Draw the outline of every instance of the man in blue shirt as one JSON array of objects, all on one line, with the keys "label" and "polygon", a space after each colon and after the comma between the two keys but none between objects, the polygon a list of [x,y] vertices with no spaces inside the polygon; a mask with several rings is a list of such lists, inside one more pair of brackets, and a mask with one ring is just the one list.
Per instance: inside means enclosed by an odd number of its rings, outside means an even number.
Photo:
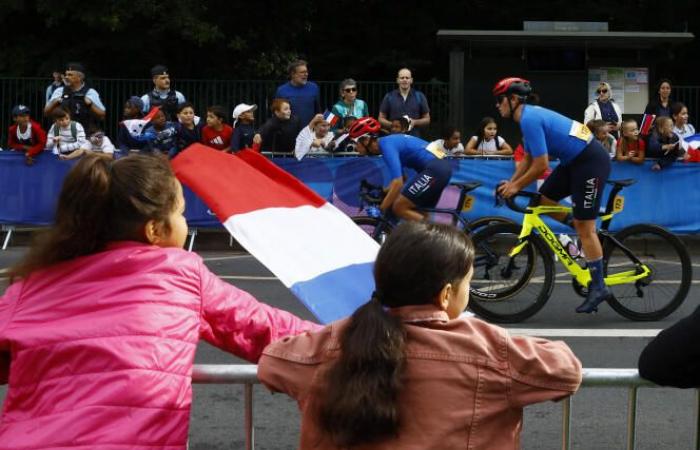
[{"label": "man in blue shirt", "polygon": [[[450,162],[443,158],[445,154],[425,141],[410,135],[396,134],[378,138],[381,127],[378,121],[371,117],[366,117],[357,120],[349,130],[349,137],[357,142],[357,151],[361,154],[382,155],[382,159],[387,166],[391,180],[388,186],[386,195],[380,206],[381,211],[391,210],[397,217],[409,220],[420,221],[425,219],[425,215],[415,208],[433,208],[439,200],[442,192],[449,182],[452,172]],[[404,184],[404,168],[413,169],[417,173]]]},{"label": "man in blue shirt", "polygon": [[298,60],[293,62],[289,65],[288,70],[290,81],[278,87],[275,94],[275,98],[283,98],[289,101],[293,115],[298,116],[301,124],[308,124],[315,115],[321,113],[320,100],[320,92],[316,83],[307,80],[309,73],[306,60]]},{"label": "man in blue shirt", "polygon": [[409,123],[409,134],[416,136],[420,136],[420,132],[419,128],[426,127],[430,124],[430,111],[426,97],[423,93],[412,88],[413,79],[411,71],[407,68],[403,68],[398,71],[397,79],[398,89],[392,91],[386,94],[381,104],[378,119],[383,128],[390,129],[392,121],[405,117]]},{"label": "man in blue shirt", "polygon": [[[525,157],[511,178],[499,185],[498,191],[504,198],[509,198],[539,178],[549,166],[549,158],[558,158],[560,163],[544,182],[539,191],[542,195],[541,204],[552,205],[570,195],[573,207],[573,224],[581,240],[591,277],[587,298],[575,311],[588,313],[597,311],[597,305],[608,299],[611,294],[604,282],[602,248],[596,232],[596,220],[599,211],[603,187],[610,173],[610,160],[607,152],[586,126],[548,109],[526,104],[532,93],[529,81],[519,78],[507,78],[498,82],[493,90],[499,112],[503,118],[510,118],[520,124],[524,143]],[[557,219],[567,223],[569,218],[563,214],[551,215]]]}]

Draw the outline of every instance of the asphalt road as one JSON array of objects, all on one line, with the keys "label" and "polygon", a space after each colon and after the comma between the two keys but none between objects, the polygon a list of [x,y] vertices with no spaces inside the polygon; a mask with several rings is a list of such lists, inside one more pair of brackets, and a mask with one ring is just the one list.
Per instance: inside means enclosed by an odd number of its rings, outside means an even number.
[{"label": "asphalt road", "polygon": [[[566,282],[556,285],[552,298],[536,316],[516,326],[509,326],[515,332],[534,333],[566,341],[587,368],[634,368],[640,351],[655,332],[668,326],[698,307],[698,287],[693,285],[687,300],[678,311],[662,321],[639,323],[627,321],[605,305],[596,315],[578,315],[573,310],[581,301]],[[644,388],[639,391],[639,405],[637,421],[637,449],[669,448],[674,449],[693,448],[695,423],[695,391],[654,388]],[[212,385],[196,385],[190,434],[190,449],[201,450],[243,447],[243,409],[242,386]],[[618,449],[625,447],[627,395],[626,389],[612,388],[584,388],[573,398],[572,449]],[[253,258],[237,249],[227,248],[227,239],[224,235],[203,241],[201,248],[220,249],[199,251],[212,271],[264,301],[308,319],[313,317],[279,281]],[[273,395],[257,385],[254,394],[254,416],[256,449],[295,449],[298,440],[299,418],[296,404],[282,395]],[[540,449],[561,448],[561,404],[547,403],[526,408],[522,445],[523,449]],[[243,362],[203,342],[198,349],[196,362],[211,364],[238,364]],[[0,268],[6,267],[19,258],[26,249],[21,238],[17,245],[0,254]],[[700,247],[694,244],[689,246],[694,259],[699,261]],[[6,288],[6,280],[0,280],[0,293]],[[0,387],[0,399],[4,398],[4,390]]]}]

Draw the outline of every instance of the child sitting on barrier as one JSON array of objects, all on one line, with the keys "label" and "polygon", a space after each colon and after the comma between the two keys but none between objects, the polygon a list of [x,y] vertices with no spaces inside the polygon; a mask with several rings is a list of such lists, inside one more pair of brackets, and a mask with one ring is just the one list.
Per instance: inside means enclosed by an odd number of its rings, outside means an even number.
[{"label": "child sitting on barrier", "polygon": [[37,156],[42,152],[46,145],[47,136],[40,124],[32,120],[30,116],[30,110],[27,106],[19,104],[12,109],[12,116],[14,123],[9,129],[8,138],[8,146],[9,150],[25,152],[25,163],[28,165],[33,165]]},{"label": "child sitting on barrier", "polygon": [[66,160],[74,159],[82,156],[89,145],[83,126],[78,121],[72,121],[69,112],[62,108],[56,108],[51,113],[54,123],[49,130],[46,144],[46,148],[52,151],[59,159]]},{"label": "child sitting on barrier", "polygon": [[645,156],[646,146],[646,142],[640,138],[639,128],[635,119],[627,119],[623,121],[621,129],[622,135],[617,144],[615,160],[622,162],[626,161],[636,164],[643,164]]},{"label": "child sitting on barrier", "polygon": [[480,123],[475,135],[470,138],[465,149],[465,154],[470,155],[513,155],[513,150],[505,139],[497,135],[498,129],[496,121],[491,117],[484,117]]},{"label": "child sitting on barrier", "polygon": [[504,329],[472,317],[460,316],[468,303],[470,279],[473,273],[474,250],[470,238],[452,226],[419,222],[404,222],[395,229],[381,247],[374,266],[375,292],[372,299],[348,318],[331,324],[318,333],[306,334],[274,343],[265,349],[259,364],[258,377],[270,390],[288,394],[298,401],[302,414],[300,449],[336,449],[360,446],[364,449],[439,448],[518,448],[523,406],[537,402],[562,399],[577,391],[582,379],[581,363],[565,344],[532,337],[512,336]]},{"label": "child sitting on barrier", "polygon": [[442,138],[434,141],[429,144],[429,146],[449,156],[460,156],[464,154],[464,148],[461,142],[461,133],[456,127],[448,126],[442,130]]},{"label": "child sitting on barrier", "polygon": [[88,154],[68,173],[59,197],[54,225],[40,236],[22,261],[8,271],[13,282],[0,299],[0,384],[11,380],[0,421],[0,446],[4,448],[65,448],[78,445],[85,448],[186,449],[192,392],[191,379],[195,350],[200,339],[254,363],[266,345],[282,337],[320,328],[293,315],[264,304],[210,272],[198,255],[182,250],[187,235],[182,188],[165,159],[140,154],[114,160],[99,154]]}]

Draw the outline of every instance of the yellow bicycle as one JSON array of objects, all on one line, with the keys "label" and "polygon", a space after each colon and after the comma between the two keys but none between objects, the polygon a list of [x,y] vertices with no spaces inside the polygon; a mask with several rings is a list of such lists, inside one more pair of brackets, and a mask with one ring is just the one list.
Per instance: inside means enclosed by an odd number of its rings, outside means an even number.
[{"label": "yellow bicycle", "polygon": [[[524,214],[522,226],[511,224],[495,224],[487,226],[472,236],[476,250],[475,271],[471,286],[469,309],[491,321],[507,323],[520,322],[536,314],[547,302],[556,283],[565,282],[554,270],[554,259],[560,262],[571,276],[575,292],[585,298],[591,277],[584,260],[572,258],[540,215],[571,211],[570,206],[539,206],[540,194],[524,191],[505,201],[509,208]],[[661,227],[650,224],[638,224],[627,227],[614,234],[608,231],[613,216],[624,208],[624,198],[617,194],[624,188],[634,183],[633,179],[608,181],[612,186],[604,213],[600,213],[601,225],[598,234],[603,248],[605,282],[614,295],[607,301],[615,311],[628,319],[642,321],[659,320],[676,310],[688,295],[692,277],[692,265],[687,249],[678,237]],[[520,206],[514,200],[518,197],[528,197],[532,206]]]}]

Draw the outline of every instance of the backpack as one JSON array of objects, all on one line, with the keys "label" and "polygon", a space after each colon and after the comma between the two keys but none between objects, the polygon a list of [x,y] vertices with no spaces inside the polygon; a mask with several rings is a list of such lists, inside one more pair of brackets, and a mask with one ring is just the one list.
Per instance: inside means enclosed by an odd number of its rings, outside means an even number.
[{"label": "backpack", "polygon": [[[71,120],[70,124],[71,134],[74,140],[77,142],[77,122]],[[60,134],[60,130],[58,126],[54,125],[54,137],[58,137]]]}]

